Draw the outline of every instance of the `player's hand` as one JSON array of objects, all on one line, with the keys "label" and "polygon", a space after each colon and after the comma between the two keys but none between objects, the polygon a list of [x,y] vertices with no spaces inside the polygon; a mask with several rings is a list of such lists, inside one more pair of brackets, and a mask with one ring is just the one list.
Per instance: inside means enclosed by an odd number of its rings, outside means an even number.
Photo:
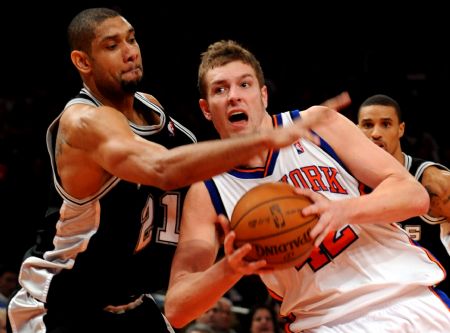
[{"label": "player's hand", "polygon": [[226,258],[227,263],[234,272],[243,275],[248,275],[262,273],[266,273],[270,271],[265,260],[249,261],[245,260],[245,256],[249,254],[252,248],[251,243],[246,243],[240,247],[236,248],[234,243],[236,235],[235,232],[230,229],[230,224],[228,219],[223,215],[219,215],[217,220],[222,227],[225,234],[224,245],[224,250]]},{"label": "player's hand", "polygon": [[322,105],[328,107],[337,111],[339,111],[347,107],[351,104],[351,99],[348,92],[344,91],[338,95],[327,100],[320,105]]},{"label": "player's hand", "polygon": [[310,233],[311,238],[314,239],[314,246],[318,247],[329,233],[339,229],[342,225],[342,218],[339,218],[339,213],[336,208],[336,204],[340,201],[331,201],[323,195],[315,192],[309,189],[295,188],[296,193],[309,197],[314,203],[302,209],[302,214],[306,216],[311,215],[318,215],[319,219],[315,226],[312,229]]},{"label": "player's hand", "polygon": [[301,117],[295,120],[293,126],[281,127],[274,129],[275,133],[269,133],[267,144],[267,148],[282,148],[297,141],[301,138],[306,139],[320,146],[320,138],[313,132],[313,128],[328,124],[333,121],[336,112],[348,106],[352,102],[347,91],[327,100],[320,105],[312,106],[301,113]]}]

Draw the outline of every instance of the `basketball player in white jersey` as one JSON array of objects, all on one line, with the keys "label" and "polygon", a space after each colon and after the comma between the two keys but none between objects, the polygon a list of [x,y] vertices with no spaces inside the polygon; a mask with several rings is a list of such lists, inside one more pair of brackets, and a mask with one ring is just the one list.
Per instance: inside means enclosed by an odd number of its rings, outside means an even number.
[{"label": "basketball player in white jersey", "polygon": [[[427,214],[400,222],[401,226],[407,231],[411,238],[430,251],[440,262],[449,274],[450,268],[450,170],[442,164],[413,157],[403,152],[400,140],[404,134],[406,125],[403,119],[401,109],[397,101],[386,95],[378,94],[369,97],[363,101],[358,110],[358,125],[366,136],[397,159],[408,171],[417,178],[428,191],[430,198],[430,208]],[[441,281],[437,287],[445,292],[447,296],[450,295],[450,280],[448,276],[445,280]]]},{"label": "basketball player in white jersey", "polygon": [[[321,139],[320,146],[303,139],[287,148],[267,150],[239,167],[190,187],[184,206],[180,239],[173,263],[165,305],[166,316],[174,327],[182,327],[207,309],[244,275],[258,273],[273,297],[281,301],[280,313],[289,321],[287,329],[292,332],[336,332],[345,333],[416,332],[439,333],[446,332],[450,326],[450,309],[430,287],[444,279],[444,271],[423,249],[413,244],[406,233],[394,222],[425,213],[430,205],[424,188],[391,156],[369,141],[352,122],[337,112],[330,123],[312,127]],[[294,267],[275,271],[264,271],[265,261],[247,262],[243,259],[250,249],[250,243],[234,249],[234,235],[225,216],[230,217],[236,202],[246,191],[261,183],[278,181],[287,182],[299,188],[298,192],[309,196],[315,203],[303,210],[304,215],[319,214],[320,220],[310,233],[318,246],[308,258]],[[285,112],[271,117],[266,111],[268,97],[261,67],[253,55],[233,41],[221,41],[211,45],[203,55],[199,71],[200,106],[206,118],[212,120],[222,139],[259,131],[264,128],[290,126],[295,118],[311,116],[310,110]],[[215,227],[218,220],[225,231],[224,249],[225,257],[216,261],[221,238]],[[362,183],[374,189],[370,194],[361,195]]]}]

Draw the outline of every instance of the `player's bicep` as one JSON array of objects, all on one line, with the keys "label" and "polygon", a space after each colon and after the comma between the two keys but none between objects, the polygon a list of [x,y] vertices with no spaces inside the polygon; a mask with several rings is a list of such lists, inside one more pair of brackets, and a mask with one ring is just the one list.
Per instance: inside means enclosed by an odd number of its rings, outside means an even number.
[{"label": "player's bicep", "polygon": [[112,108],[106,107],[100,107],[78,114],[71,128],[73,142],[77,148],[83,151],[94,161],[105,170],[109,173],[126,180],[137,183],[159,185],[160,173],[156,162],[161,154],[168,150],[160,145],[144,139],[135,134],[131,129],[127,120],[123,114]]},{"label": "player's bicep", "polygon": [[113,147],[121,147],[115,143],[123,141],[131,140],[133,135],[126,119],[121,113],[114,109],[107,107],[95,107],[77,104],[71,107],[64,112],[60,120],[60,127],[59,134],[64,143],[75,149],[82,151],[97,160],[101,160],[118,151],[109,148]]},{"label": "player's bicep", "polygon": [[[106,169],[114,168],[114,166],[119,165],[122,161],[126,160],[133,150],[137,140],[135,135],[132,131],[125,117],[117,111],[105,110],[98,110],[104,114],[86,121],[86,126],[88,126],[92,129],[89,137],[92,142],[89,143],[89,152],[94,160],[95,160]],[[109,126],[100,123],[105,122]]]},{"label": "player's bicep", "polygon": [[216,214],[203,181],[202,183],[193,184],[189,190],[184,203],[181,224],[179,241],[173,263],[173,269],[178,270],[186,270],[192,272],[204,270],[214,263],[217,253],[219,247],[216,234],[215,225]]},{"label": "player's bicep", "polygon": [[215,247],[217,242],[215,223],[217,215],[214,208],[208,192],[204,183],[199,181],[191,186],[188,192],[183,206],[180,241],[188,241],[197,240],[205,242]]}]

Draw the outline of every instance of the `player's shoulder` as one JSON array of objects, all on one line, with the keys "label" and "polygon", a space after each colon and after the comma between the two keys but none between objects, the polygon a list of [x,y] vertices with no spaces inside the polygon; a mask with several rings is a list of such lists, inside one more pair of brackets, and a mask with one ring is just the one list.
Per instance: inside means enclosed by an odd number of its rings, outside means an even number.
[{"label": "player's shoulder", "polygon": [[425,179],[437,181],[441,183],[450,183],[450,169],[447,167],[439,163],[429,161],[425,161],[419,165],[417,171],[421,177],[419,177],[423,180]]},{"label": "player's shoulder", "polygon": [[195,183],[191,185],[190,186],[188,190],[188,191],[190,195],[203,196],[208,195],[208,187],[213,186],[215,186],[213,180],[209,179],[209,180],[198,182]]},{"label": "player's shoulder", "polygon": [[446,172],[450,171],[449,168],[437,162],[427,160],[417,157],[412,156],[405,153],[403,153],[404,157],[404,165],[407,170],[413,175],[414,175],[416,179],[421,179],[423,175],[433,173],[439,173]]},{"label": "player's shoulder", "polygon": [[64,111],[61,118],[71,119],[72,120],[79,119],[94,118],[98,116],[104,116],[105,113],[114,115],[123,113],[112,107],[102,105],[98,106],[89,104],[76,103],[67,107]]},{"label": "player's shoulder", "polygon": [[155,96],[148,93],[141,92],[139,93],[151,102],[162,108],[162,104],[159,101]]}]

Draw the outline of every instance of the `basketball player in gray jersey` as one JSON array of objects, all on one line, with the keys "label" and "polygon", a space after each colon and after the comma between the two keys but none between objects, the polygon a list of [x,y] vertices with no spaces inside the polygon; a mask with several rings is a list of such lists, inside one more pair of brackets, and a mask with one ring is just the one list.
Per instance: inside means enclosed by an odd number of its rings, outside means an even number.
[{"label": "basketball player in gray jersey", "polygon": [[417,158],[406,154],[402,151],[400,138],[404,135],[405,127],[400,106],[393,98],[382,94],[378,94],[369,97],[361,104],[358,113],[358,126],[369,139],[395,157],[427,190],[430,196],[430,208],[427,214],[400,222],[401,226],[406,230],[412,239],[432,253],[447,271],[447,278],[436,286],[450,296],[450,280],[448,276],[450,272],[450,170],[442,164]]},{"label": "basketball player in gray jersey", "polygon": [[299,121],[292,128],[281,130],[270,130],[240,138],[212,141],[195,144],[195,136],[166,112],[154,96],[137,91],[143,75],[142,59],[133,26],[116,11],[105,8],[92,8],[81,12],[73,18],[68,29],[71,59],[83,82],[83,87],[78,95],[67,103],[63,111],[49,127],[47,133],[47,144],[53,170],[55,188],[62,199],[59,215],[49,233],[51,241],[40,244],[41,256],[31,255],[23,262],[19,279],[22,288],[11,300],[8,311],[12,331],[16,333],[121,332],[174,332],[151,297],[151,292],[165,287],[172,254],[177,243],[181,208],[186,186],[224,171],[247,160],[261,150],[286,146],[303,136],[314,139],[309,128],[316,122],[328,121],[322,112],[308,121]]}]

